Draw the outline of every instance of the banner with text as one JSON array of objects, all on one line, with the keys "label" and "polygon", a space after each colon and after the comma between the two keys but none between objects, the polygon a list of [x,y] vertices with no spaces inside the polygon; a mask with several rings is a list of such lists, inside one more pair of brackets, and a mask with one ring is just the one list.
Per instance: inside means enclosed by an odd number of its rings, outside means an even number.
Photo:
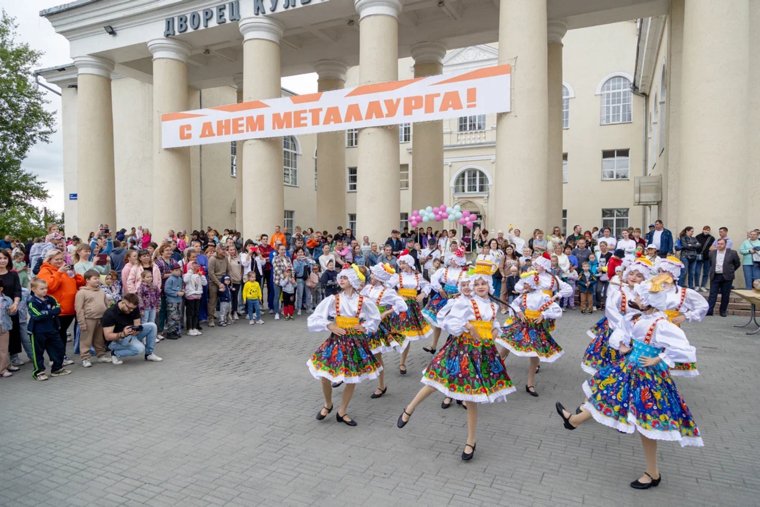
[{"label": "banner with text", "polygon": [[162,115],[162,148],[170,148],[262,138],[306,134],[437,120],[457,117],[510,111],[510,88],[511,66],[499,65],[456,74],[448,74],[391,82],[371,84],[326,92],[254,101]]}]

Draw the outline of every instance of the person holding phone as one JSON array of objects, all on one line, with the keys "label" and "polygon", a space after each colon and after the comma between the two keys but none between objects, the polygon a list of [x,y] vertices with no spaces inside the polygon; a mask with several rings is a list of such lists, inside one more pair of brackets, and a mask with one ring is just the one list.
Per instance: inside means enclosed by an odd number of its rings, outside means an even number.
[{"label": "person holding phone", "polygon": [[112,364],[117,365],[123,364],[122,358],[126,357],[143,355],[146,361],[159,362],[163,359],[154,353],[156,341],[157,327],[154,323],[141,324],[139,308],[139,300],[136,294],[129,293],[124,295],[123,299],[106,310],[101,320],[105,339],[112,354],[111,358]]},{"label": "person holding phone", "polygon": [[73,269],[77,274],[82,275],[88,271],[93,270],[97,271],[101,275],[103,275],[110,271],[110,263],[106,254],[98,254],[94,256],[91,255],[92,251],[88,244],[83,243],[77,246],[74,253],[74,262]]}]

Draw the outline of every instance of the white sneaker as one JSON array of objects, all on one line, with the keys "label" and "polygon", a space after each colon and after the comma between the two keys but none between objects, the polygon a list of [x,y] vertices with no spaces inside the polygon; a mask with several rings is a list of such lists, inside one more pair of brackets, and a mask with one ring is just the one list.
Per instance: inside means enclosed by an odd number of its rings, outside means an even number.
[{"label": "white sneaker", "polygon": [[597,311],[597,307],[595,306],[593,306],[592,309],[593,311]]},{"label": "white sneaker", "polygon": [[297,315],[300,316],[301,316],[302,311],[300,309],[297,311]]},{"label": "white sneaker", "polygon": [[249,320],[249,325],[253,325],[255,324],[255,320]]},{"label": "white sneaker", "polygon": [[87,359],[86,359],[82,361],[82,367],[86,368],[90,368],[92,365],[91,361]]},{"label": "white sneaker", "polygon": [[65,358],[62,363],[63,366],[66,366],[74,364],[74,361],[68,358]]},{"label": "white sneaker", "polygon": [[239,320],[239,317],[237,313],[233,313],[232,316],[232,320]]},{"label": "white sneaker", "polygon": [[100,356],[102,357],[98,357],[96,362],[101,363],[108,363],[112,362],[112,359],[110,357],[106,356]]},{"label": "white sneaker", "polygon": [[124,362],[120,359],[114,354],[112,354],[111,359],[112,364],[116,365],[120,365]]},{"label": "white sneaker", "polygon": [[274,317],[274,320],[279,320],[280,318],[280,317],[279,313],[276,313]]},{"label": "white sneaker", "polygon": [[147,361],[156,362],[161,362],[163,359],[155,354],[156,353],[151,353],[151,354],[145,357],[146,362]]},{"label": "white sneaker", "polygon": [[257,322],[257,324],[262,325],[264,324],[264,321],[260,319]]}]

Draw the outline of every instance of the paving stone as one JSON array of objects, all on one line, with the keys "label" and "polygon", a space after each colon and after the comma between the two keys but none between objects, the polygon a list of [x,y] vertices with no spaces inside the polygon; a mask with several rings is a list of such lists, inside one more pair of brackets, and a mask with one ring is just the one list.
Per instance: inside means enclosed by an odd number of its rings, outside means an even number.
[{"label": "paving stone", "polygon": [[[420,387],[420,373],[430,359],[415,343],[408,361],[409,375],[398,375],[396,354],[388,354],[386,381],[390,389],[382,399],[370,400],[374,382],[358,385],[349,412],[360,424],[353,429],[335,422],[334,413],[322,422],[313,418],[323,403],[319,383],[310,376],[304,362],[325,336],[306,332],[305,317],[250,327],[243,323],[204,331],[204,335],[159,344],[157,351],[165,360],[159,364],[129,358],[123,365],[98,364],[87,370],[73,364],[73,375],[41,384],[24,374],[2,381],[0,424],[4,452],[0,475],[0,505],[180,505],[184,507],[218,505],[497,505],[633,505],[643,503],[642,494],[627,487],[645,467],[639,439],[591,422],[572,433],[564,430],[553,409],[556,399],[573,408],[582,400],[580,385],[587,377],[578,366],[588,339],[584,333],[600,316],[569,312],[559,323],[555,336],[567,352],[560,361],[543,366],[537,378],[538,399],[523,393],[528,361],[510,356],[506,365],[518,389],[505,404],[482,406],[479,412],[478,447],[474,460],[464,464],[459,458],[465,441],[467,412],[458,406],[440,410],[441,395],[435,394],[417,409],[410,423],[401,431],[394,426],[397,416]],[[730,326],[744,323],[745,318],[712,318],[701,324],[683,326],[697,350],[702,377],[676,380],[704,435],[705,448],[683,448],[665,441],[658,447],[664,479],[653,498],[661,505],[754,505],[760,495],[760,465],[756,449],[760,428],[747,400],[755,399],[760,372],[756,367],[760,341]],[[55,419],[40,416],[40,407],[55,407]],[[334,390],[334,403],[339,404],[343,388]]]}]

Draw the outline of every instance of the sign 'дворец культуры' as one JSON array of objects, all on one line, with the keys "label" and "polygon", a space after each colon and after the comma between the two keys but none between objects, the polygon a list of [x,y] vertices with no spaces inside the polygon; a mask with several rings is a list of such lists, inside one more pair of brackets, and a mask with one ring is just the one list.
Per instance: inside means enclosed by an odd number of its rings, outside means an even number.
[{"label": "sign '\u0434\u0432\u043e\u0440\u0435\u0446 \u043a\u0443\u043b\u044c\u0442\u0443\u0440\u044b'", "polygon": [[[213,26],[241,20],[241,9],[240,0],[235,0],[184,14],[170,17],[165,19],[164,37],[168,37]],[[325,2],[330,0],[245,0],[242,6],[243,10],[242,15],[248,15],[259,16],[291,10],[303,6]]]}]

